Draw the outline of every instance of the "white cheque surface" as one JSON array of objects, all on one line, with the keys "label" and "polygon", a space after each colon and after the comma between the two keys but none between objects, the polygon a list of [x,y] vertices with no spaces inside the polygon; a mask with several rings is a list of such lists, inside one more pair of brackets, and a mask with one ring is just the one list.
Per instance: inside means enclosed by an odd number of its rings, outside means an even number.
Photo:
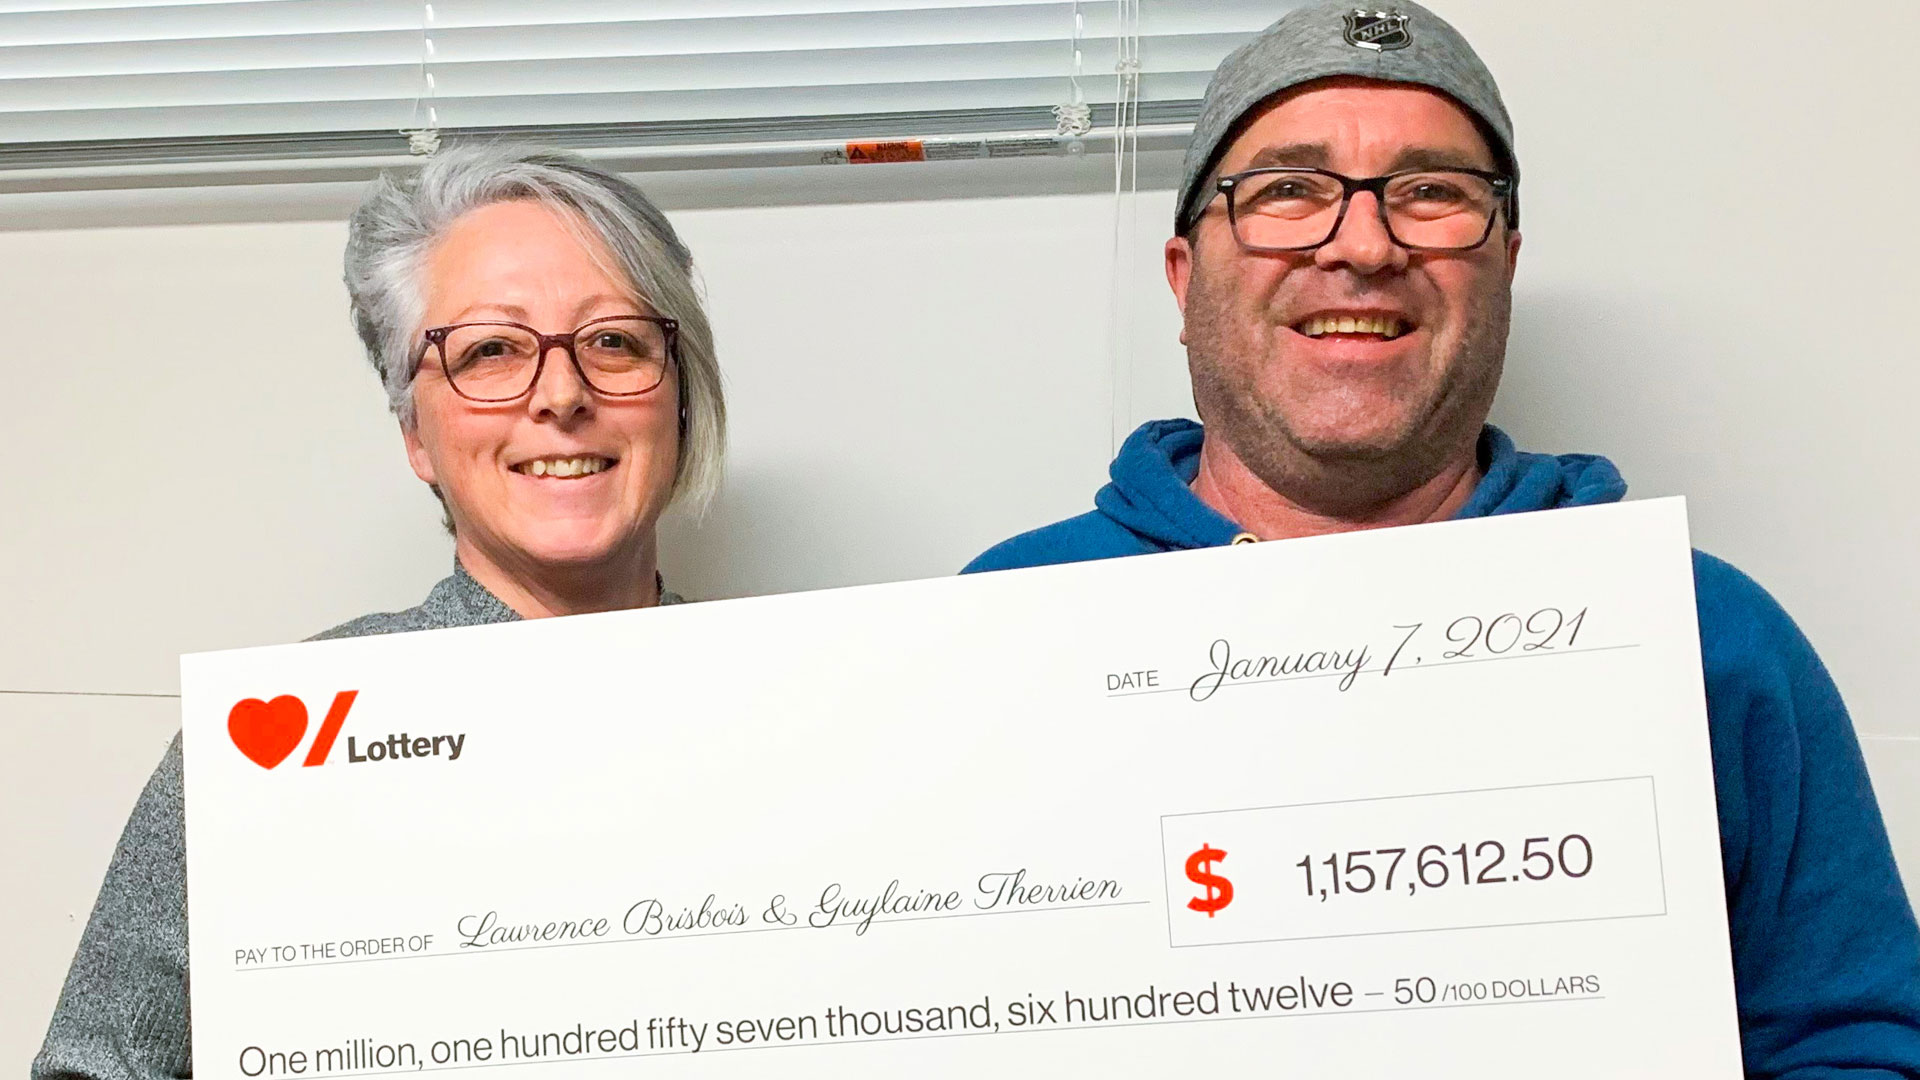
[{"label": "white cheque surface", "polygon": [[1737,1036],[1686,524],[1681,502],[1666,500],[951,579],[190,657],[183,660],[195,1074],[208,1078],[466,1070],[535,1076],[1156,1076],[1277,1068],[1310,1076],[1740,1076]]}]

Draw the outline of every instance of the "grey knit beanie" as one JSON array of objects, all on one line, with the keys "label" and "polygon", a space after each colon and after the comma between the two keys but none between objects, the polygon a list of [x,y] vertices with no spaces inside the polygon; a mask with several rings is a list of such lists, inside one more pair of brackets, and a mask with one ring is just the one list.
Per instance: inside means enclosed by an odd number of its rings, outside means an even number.
[{"label": "grey knit beanie", "polygon": [[1464,38],[1450,25],[1423,6],[1404,0],[1379,9],[1358,7],[1350,2],[1314,2],[1294,9],[1222,61],[1209,83],[1186,156],[1175,219],[1175,232],[1183,235],[1212,195],[1199,189],[1250,111],[1280,92],[1310,81],[1335,76],[1350,76],[1430,87],[1449,95],[1476,116],[1497,144],[1492,148],[1519,184],[1512,124],[1493,77]]}]

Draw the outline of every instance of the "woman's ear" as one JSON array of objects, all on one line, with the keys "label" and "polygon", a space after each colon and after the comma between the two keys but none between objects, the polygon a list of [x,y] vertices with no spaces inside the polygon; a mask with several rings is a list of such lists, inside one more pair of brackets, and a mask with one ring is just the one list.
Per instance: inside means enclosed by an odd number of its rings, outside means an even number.
[{"label": "woman's ear", "polygon": [[417,477],[426,484],[434,485],[438,482],[432,461],[418,434],[418,419],[410,423],[403,421],[399,424],[409,464]]}]

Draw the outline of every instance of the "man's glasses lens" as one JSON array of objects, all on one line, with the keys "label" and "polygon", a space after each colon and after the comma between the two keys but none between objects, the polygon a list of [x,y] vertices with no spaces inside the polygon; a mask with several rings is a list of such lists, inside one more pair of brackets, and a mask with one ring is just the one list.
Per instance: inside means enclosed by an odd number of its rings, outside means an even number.
[{"label": "man's glasses lens", "polygon": [[[540,342],[527,328],[504,324],[475,323],[450,328],[441,346],[446,370],[456,392],[475,400],[500,401],[518,398],[530,389],[540,366]],[[599,320],[579,329],[574,336],[574,355],[588,384],[601,393],[621,396],[642,393],[661,383],[670,360],[668,332],[662,324],[642,319]]]},{"label": "man's glasses lens", "polygon": [[[1337,176],[1313,171],[1272,170],[1241,174],[1230,191],[1232,216],[1237,239],[1248,247],[1286,250],[1315,247],[1330,239],[1340,218],[1346,187]],[[1389,231],[1395,241],[1410,247],[1441,250],[1474,248],[1485,239],[1501,198],[1491,180],[1471,173],[1433,171],[1397,174],[1386,180],[1382,202]]]}]

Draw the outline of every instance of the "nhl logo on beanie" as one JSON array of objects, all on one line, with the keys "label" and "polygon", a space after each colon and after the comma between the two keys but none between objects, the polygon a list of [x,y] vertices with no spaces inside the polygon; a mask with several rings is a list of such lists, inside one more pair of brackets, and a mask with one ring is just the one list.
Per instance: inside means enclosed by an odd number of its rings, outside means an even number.
[{"label": "nhl logo on beanie", "polygon": [[1407,48],[1412,42],[1409,26],[1410,17],[1395,11],[1369,11],[1360,7],[1345,15],[1345,41],[1355,47],[1379,51],[1388,51]]}]

